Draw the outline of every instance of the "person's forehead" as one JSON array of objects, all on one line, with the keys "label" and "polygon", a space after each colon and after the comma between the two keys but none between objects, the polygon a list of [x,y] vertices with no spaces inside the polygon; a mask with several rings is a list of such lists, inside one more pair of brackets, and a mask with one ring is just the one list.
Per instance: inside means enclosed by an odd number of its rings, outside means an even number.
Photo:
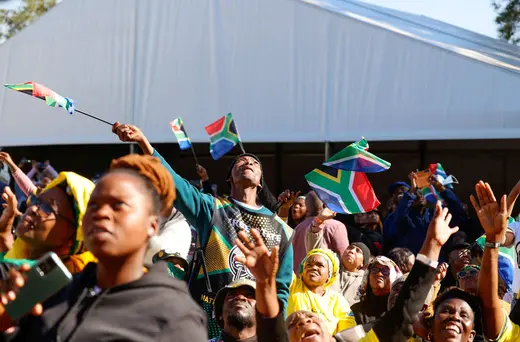
[{"label": "person's forehead", "polygon": [[377,262],[375,263],[374,263],[372,267],[373,267],[381,269],[385,269],[389,270],[391,268],[388,266]]},{"label": "person's forehead", "polygon": [[315,255],[311,255],[307,260],[307,262],[319,262],[326,263],[326,260],[324,256],[319,254],[313,254]]},{"label": "person's forehead", "polygon": [[245,161],[258,163],[258,159],[257,161],[254,157],[250,156],[243,156],[238,158],[237,163],[239,162],[243,162]]},{"label": "person's forehead", "polygon": [[440,307],[444,307],[448,306],[461,309],[466,309],[471,312],[473,312],[473,310],[469,304],[464,300],[460,298],[450,298],[441,303]]},{"label": "person's forehead", "polygon": [[248,286],[239,286],[241,287],[231,289],[230,288],[226,294],[226,297],[231,297],[239,294],[248,295],[253,295],[254,297],[255,292],[256,291]]}]

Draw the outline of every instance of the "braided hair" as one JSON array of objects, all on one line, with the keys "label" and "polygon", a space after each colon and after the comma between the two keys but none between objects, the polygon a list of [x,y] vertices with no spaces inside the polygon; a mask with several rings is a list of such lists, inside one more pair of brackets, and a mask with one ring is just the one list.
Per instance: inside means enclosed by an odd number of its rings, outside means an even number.
[{"label": "braided hair", "polygon": [[161,163],[159,159],[151,156],[146,155],[130,154],[114,160],[111,163],[109,172],[120,172],[135,175],[142,179],[153,200],[153,208],[164,217],[168,217],[170,215],[176,195],[175,187],[173,179],[171,175],[165,167]]}]

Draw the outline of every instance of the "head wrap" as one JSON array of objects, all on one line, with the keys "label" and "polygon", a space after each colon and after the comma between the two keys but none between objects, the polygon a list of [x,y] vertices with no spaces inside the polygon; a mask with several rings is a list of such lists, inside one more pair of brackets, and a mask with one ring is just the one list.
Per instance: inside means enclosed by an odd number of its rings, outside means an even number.
[{"label": "head wrap", "polygon": [[333,284],[337,276],[339,269],[339,261],[336,255],[333,251],[326,249],[314,249],[310,251],[302,261],[300,265],[300,276],[303,280],[303,272],[304,266],[307,261],[311,256],[315,255],[319,255],[323,256],[326,261],[328,265],[329,272],[327,281],[324,287],[326,288]]},{"label": "head wrap", "polygon": [[[75,255],[85,252],[83,241],[83,233],[81,228],[83,215],[85,213],[90,196],[95,187],[94,183],[88,179],[73,172],[61,172],[55,179],[42,190],[40,194],[60,186],[65,192],[71,203],[73,211],[75,215],[74,220],[76,223],[76,234],[74,242],[70,250],[69,255]],[[5,259],[27,259],[30,247],[20,239],[16,239],[11,250],[5,255]]]},{"label": "head wrap", "polygon": [[371,290],[369,282],[370,272],[370,268],[377,264],[383,265],[389,267],[390,271],[389,278],[392,285],[396,280],[402,276],[402,273],[397,265],[390,259],[384,256],[376,256],[369,264],[364,274],[361,286],[359,288],[359,297],[362,297],[368,294]]}]

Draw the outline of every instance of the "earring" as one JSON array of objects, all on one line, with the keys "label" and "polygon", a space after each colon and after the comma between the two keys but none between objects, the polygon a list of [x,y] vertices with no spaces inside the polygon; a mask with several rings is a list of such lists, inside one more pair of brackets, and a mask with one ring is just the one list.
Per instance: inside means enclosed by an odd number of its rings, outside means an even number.
[{"label": "earring", "polygon": [[433,339],[433,334],[430,332],[429,331],[426,338],[428,341],[432,341]]}]

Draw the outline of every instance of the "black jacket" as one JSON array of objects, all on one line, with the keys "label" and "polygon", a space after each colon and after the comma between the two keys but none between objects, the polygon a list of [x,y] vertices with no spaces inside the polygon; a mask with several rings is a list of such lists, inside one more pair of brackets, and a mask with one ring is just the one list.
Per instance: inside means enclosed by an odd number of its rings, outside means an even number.
[{"label": "black jacket", "polygon": [[75,276],[72,283],[44,303],[44,311],[41,317],[27,316],[19,322],[19,330],[13,341],[73,341],[77,342],[128,341],[144,342],[149,341],[169,341],[204,342],[208,340],[207,335],[205,315],[191,298],[185,284],[169,276],[165,262],[160,262],[153,267],[141,278],[133,282],[95,293],[94,289],[96,282],[96,264],[90,262],[83,271]]}]

